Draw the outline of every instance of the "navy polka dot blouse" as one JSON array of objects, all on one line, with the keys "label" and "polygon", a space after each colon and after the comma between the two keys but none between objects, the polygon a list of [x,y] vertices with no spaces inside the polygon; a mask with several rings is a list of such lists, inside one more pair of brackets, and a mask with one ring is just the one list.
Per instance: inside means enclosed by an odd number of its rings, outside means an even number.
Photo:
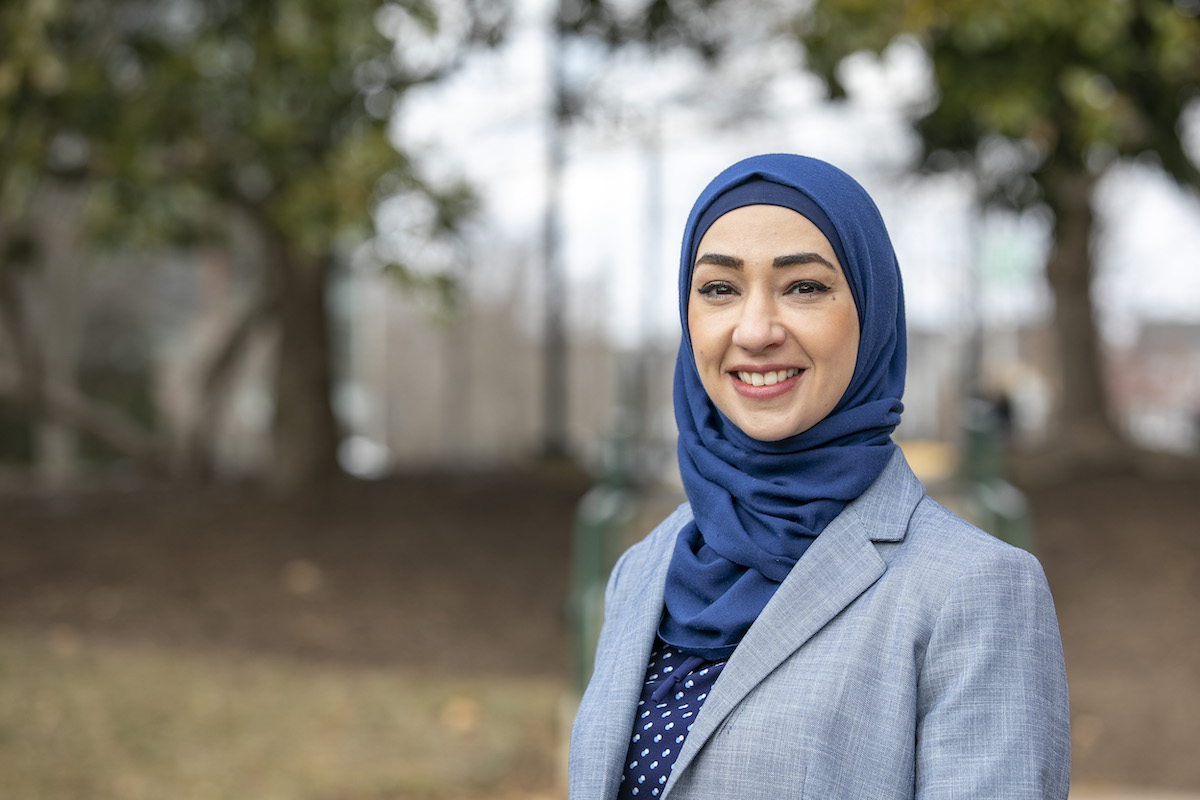
[{"label": "navy polka dot blouse", "polygon": [[724,661],[707,661],[698,656],[691,656],[657,639],[649,661],[617,799],[622,800],[651,800],[660,796],[697,713],[724,666]]}]

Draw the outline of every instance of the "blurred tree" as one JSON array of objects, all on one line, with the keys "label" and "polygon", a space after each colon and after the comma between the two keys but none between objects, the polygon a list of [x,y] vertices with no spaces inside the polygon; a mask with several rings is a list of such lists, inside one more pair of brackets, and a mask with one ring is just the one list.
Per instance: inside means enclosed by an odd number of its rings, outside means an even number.
[{"label": "blurred tree", "polygon": [[1060,389],[1054,444],[1065,456],[1102,461],[1122,457],[1128,446],[1110,414],[1091,293],[1093,270],[1091,249],[1096,225],[1091,200],[1100,177],[1118,159],[1137,159],[1156,164],[1181,184],[1200,189],[1200,173],[1181,143],[1182,126],[1200,97],[1200,4],[1194,0],[900,0],[871,4],[853,0],[816,0],[810,10],[791,23],[808,52],[808,66],[826,81],[834,97],[844,96],[838,73],[844,58],[866,50],[878,54],[902,37],[918,42],[930,58],[936,95],[932,105],[919,111],[916,126],[924,145],[924,165],[931,169],[969,167],[980,180],[984,203],[1022,209],[1042,204],[1054,214],[1053,247],[1045,270],[1055,303],[1053,329],[1057,339]]},{"label": "blurred tree", "polygon": [[1200,114],[1200,0],[814,0],[800,11],[780,0],[695,0],[689,4],[660,0],[632,4],[598,0],[563,0],[559,25],[564,34],[620,47],[630,44],[688,48],[717,63],[741,33],[765,22],[778,34],[794,36],[806,49],[808,68],[825,81],[834,100],[845,96],[839,73],[846,58],[861,53],[881,54],[898,41],[914,42],[924,49],[933,68],[933,102],[911,111],[923,146],[922,166],[928,170],[968,169],[979,179],[982,202],[1017,209],[1041,206],[1052,212],[1054,245],[1045,269],[1055,302],[1053,328],[1057,342],[1060,391],[1054,444],[1063,455],[1097,461],[1123,457],[1128,447],[1109,410],[1091,294],[1093,269],[1091,248],[1096,225],[1091,204],[1093,190],[1106,170],[1120,158],[1155,163],[1181,184],[1200,188],[1200,173],[1182,145],[1181,133],[1188,112]]},{"label": "blurred tree", "polygon": [[[496,42],[505,23],[505,0],[464,0],[438,5],[422,0],[383,3],[379,0],[79,0],[69,3],[39,0],[0,6],[0,312],[15,365],[0,383],[0,391],[34,411],[85,428],[119,449],[143,458],[162,451],[154,437],[117,413],[60,386],[47,386],[20,287],[24,275],[38,268],[38,243],[30,232],[30,201],[46,182],[71,182],[88,187],[91,241],[122,249],[222,243],[234,216],[253,229],[263,256],[258,291],[210,363],[205,407],[213,410],[230,371],[253,330],[275,330],[278,339],[273,404],[273,482],[286,489],[302,486],[336,471],[337,423],[331,406],[332,356],[327,294],[332,273],[372,236],[371,212],[382,199],[400,194],[418,195],[430,210],[424,231],[432,236],[451,234],[471,207],[471,195],[463,185],[438,186],[423,178],[413,157],[388,140],[388,117],[410,88],[446,75],[471,46]],[[211,414],[192,437],[202,447],[212,428]],[[390,264],[396,275],[412,277],[404,263]]]},{"label": "blurred tree", "polygon": [[[54,2],[0,5],[0,324],[7,335],[8,357],[0,376],[0,395],[37,417],[87,431],[119,452],[145,459],[155,450],[151,436],[119,410],[81,396],[73,380],[73,363],[56,363],[64,348],[43,340],[44,333],[55,334],[61,320],[37,314],[31,285],[44,273],[62,272],[53,265],[44,270],[51,258],[38,243],[38,198],[49,193],[64,197],[66,183],[81,180],[93,155],[90,141],[81,133],[89,129],[98,142],[113,137],[120,129],[101,61],[90,59],[64,41],[56,41],[53,29],[66,13],[63,6]],[[42,216],[62,213],[50,208]],[[67,218],[78,219],[79,213],[68,213]]]}]

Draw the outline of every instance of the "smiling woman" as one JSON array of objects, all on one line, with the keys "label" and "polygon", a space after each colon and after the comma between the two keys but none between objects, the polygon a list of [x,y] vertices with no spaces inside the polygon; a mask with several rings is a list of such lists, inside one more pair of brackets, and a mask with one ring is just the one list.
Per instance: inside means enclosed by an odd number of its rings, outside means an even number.
[{"label": "smiling woman", "polygon": [[898,264],[880,213],[859,184],[830,164],[799,156],[772,155],[740,161],[715,178],[696,202],[683,235],[678,296],[684,331],[676,363],[674,392],[680,470],[688,501],[617,562],[609,581],[594,670],[573,726],[569,769],[571,800],[679,797],[1014,798],[1066,798],[1069,760],[1067,697],[1061,645],[1053,605],[1041,567],[1033,557],[973,527],[930,500],[890,436],[900,420],[906,360],[905,317]]}]

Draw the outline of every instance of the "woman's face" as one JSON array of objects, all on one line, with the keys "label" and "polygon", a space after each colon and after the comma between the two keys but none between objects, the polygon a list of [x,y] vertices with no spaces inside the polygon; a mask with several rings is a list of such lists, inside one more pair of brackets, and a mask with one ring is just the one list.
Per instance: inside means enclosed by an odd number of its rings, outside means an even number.
[{"label": "woman's face", "polygon": [[687,308],[688,325],[698,373],[708,395],[720,411],[747,435],[762,441],[776,441],[808,430],[832,411],[849,385],[855,367],[859,337],[858,316],[847,280],[828,240],[812,222],[793,210],[771,205],[754,205],[735,209],[718,218],[704,235],[697,250]]}]

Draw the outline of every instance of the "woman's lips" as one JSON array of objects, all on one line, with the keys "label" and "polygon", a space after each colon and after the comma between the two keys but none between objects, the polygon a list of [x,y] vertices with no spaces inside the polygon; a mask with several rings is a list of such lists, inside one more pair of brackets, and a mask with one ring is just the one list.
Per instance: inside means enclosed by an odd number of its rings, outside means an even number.
[{"label": "woman's lips", "polygon": [[751,370],[731,370],[731,375],[735,390],[744,397],[756,399],[770,399],[786,393],[794,387],[803,373],[800,368],[785,368],[774,370],[757,371]]}]

